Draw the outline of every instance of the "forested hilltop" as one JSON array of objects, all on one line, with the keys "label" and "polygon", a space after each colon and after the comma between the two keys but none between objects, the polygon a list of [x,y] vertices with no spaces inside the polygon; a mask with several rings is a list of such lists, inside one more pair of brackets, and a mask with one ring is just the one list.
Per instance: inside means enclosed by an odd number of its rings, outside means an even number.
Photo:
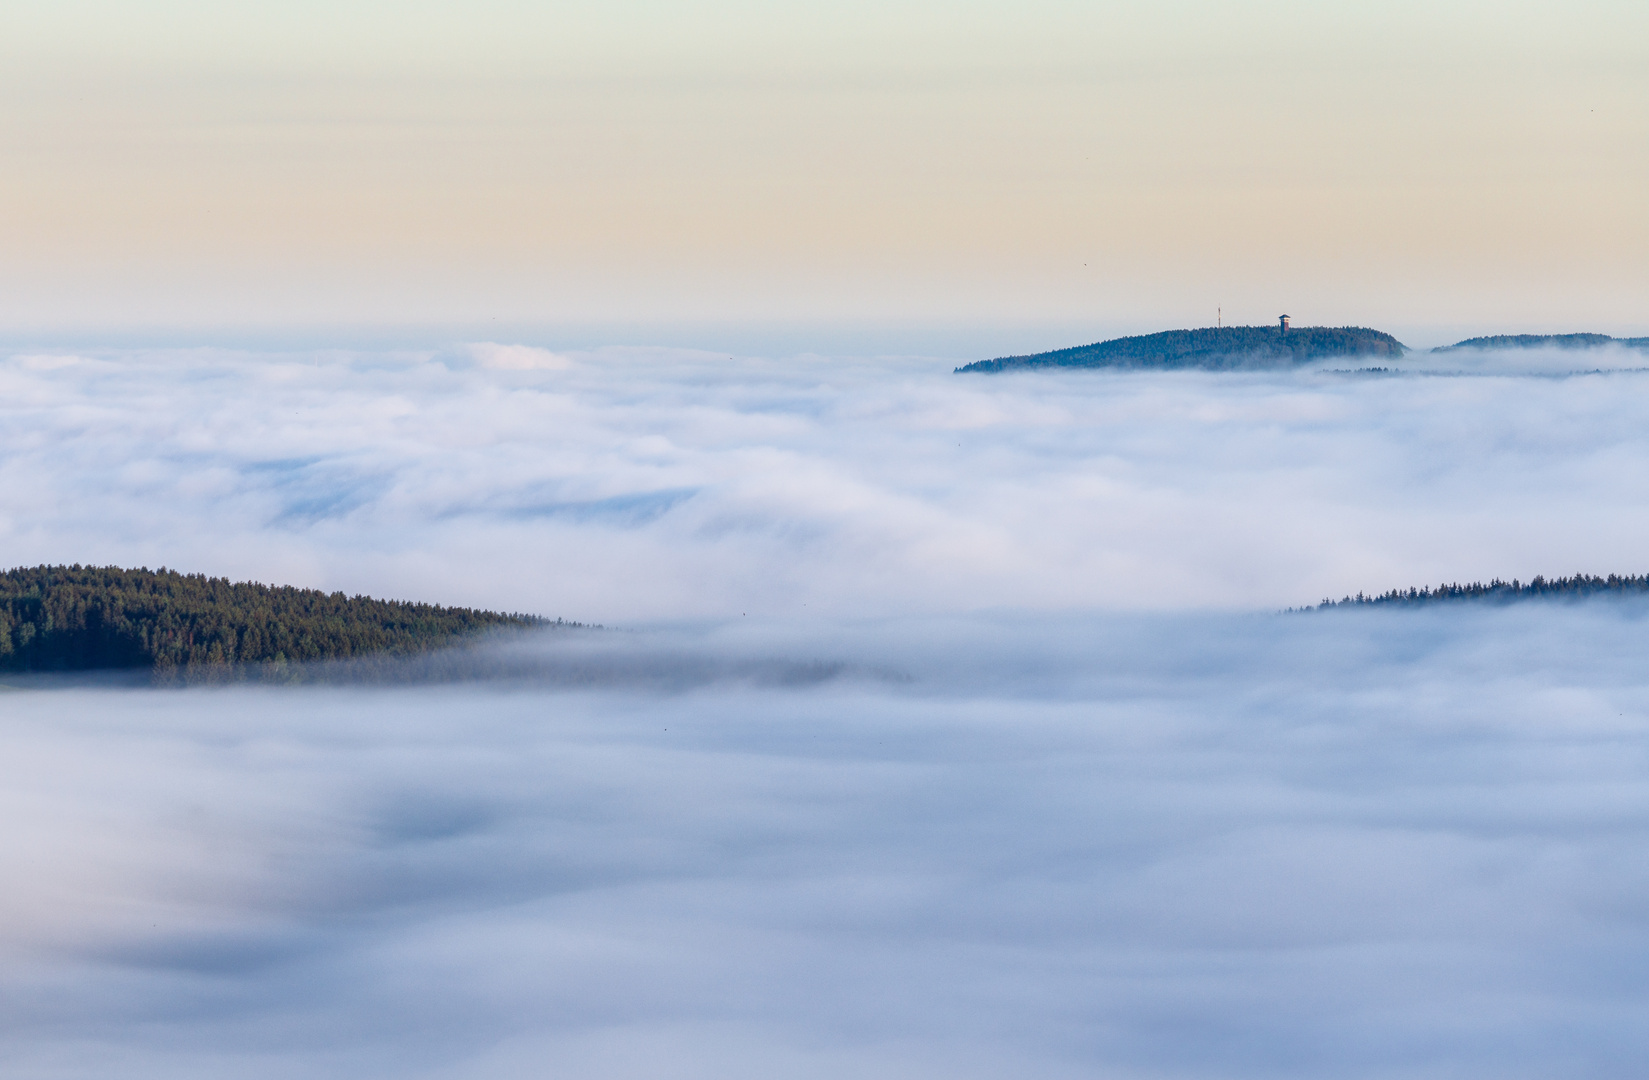
[{"label": "forested hilltop", "polygon": [[72,565],[19,568],[0,573],[0,672],[56,672],[148,668],[160,682],[175,677],[188,681],[211,671],[228,672],[247,665],[284,666],[301,662],[423,652],[489,629],[520,628],[544,624],[540,617],[397,601],[171,572]]},{"label": "forested hilltop", "polygon": [[1606,577],[1583,575],[1553,579],[1537,576],[1528,582],[1494,580],[1487,584],[1476,582],[1467,585],[1445,584],[1432,588],[1395,589],[1383,594],[1347,596],[1338,601],[1324,599],[1316,609],[1376,605],[1418,606],[1466,601],[1483,601],[1505,603],[1536,598],[1577,599],[1599,596],[1639,596],[1649,593],[1649,576],[1622,576],[1611,574]]},{"label": "forested hilltop", "polygon": [[1627,338],[1615,338],[1608,335],[1591,333],[1574,333],[1555,335],[1499,335],[1470,338],[1448,346],[1442,346],[1432,349],[1433,354],[1465,350],[1501,350],[1542,348],[1585,349],[1598,348],[1611,345],[1649,351],[1649,337]]},{"label": "forested hilltop", "polygon": [[1172,330],[1148,335],[1124,337],[1056,351],[978,361],[954,369],[965,374],[1049,367],[1165,369],[1195,368],[1217,370],[1288,367],[1321,359],[1360,357],[1401,357],[1407,349],[1389,334],[1362,327],[1301,327],[1284,330],[1275,325]]}]

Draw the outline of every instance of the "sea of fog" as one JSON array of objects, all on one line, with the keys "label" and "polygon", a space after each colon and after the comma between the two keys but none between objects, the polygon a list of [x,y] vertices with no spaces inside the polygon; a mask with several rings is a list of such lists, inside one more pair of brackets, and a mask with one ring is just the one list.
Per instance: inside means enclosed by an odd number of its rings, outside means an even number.
[{"label": "sea of fog", "polygon": [[23,351],[0,359],[0,561],[145,565],[602,622],[486,642],[441,664],[301,685],[165,689],[10,678],[0,700],[0,1072],[19,1077],[801,1078],[1636,1077],[1649,1049],[1649,601],[1281,612],[1332,595],[1443,580],[1649,570],[1649,375],[1632,352],[1416,355],[1392,371],[950,374],[955,359],[760,358],[633,348],[569,353],[485,343],[415,352]]},{"label": "sea of fog", "polygon": [[251,354],[203,350],[19,354],[0,359],[0,545],[6,565],[58,562],[143,565],[608,623],[734,617],[870,617],[1012,610],[1265,610],[1373,589],[1479,577],[1643,570],[1649,517],[1649,371],[1568,372],[1645,364],[1643,352],[1419,354],[1404,364],[1431,374],[1039,372],[957,376],[947,360],[740,357],[666,350],[616,349],[567,355],[521,346],[474,345],[422,352]]}]

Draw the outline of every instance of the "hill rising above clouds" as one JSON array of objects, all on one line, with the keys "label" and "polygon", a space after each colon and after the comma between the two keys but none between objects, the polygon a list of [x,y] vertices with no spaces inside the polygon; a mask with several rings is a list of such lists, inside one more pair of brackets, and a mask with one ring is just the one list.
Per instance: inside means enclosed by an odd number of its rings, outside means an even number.
[{"label": "hill rising above clouds", "polygon": [[227,673],[249,665],[272,665],[428,651],[490,629],[519,628],[545,624],[539,617],[396,601],[184,574],[173,571],[73,565],[18,568],[0,573],[0,671],[33,672],[150,669],[159,681]]},{"label": "hill rising above clouds", "polygon": [[1556,335],[1498,335],[1470,338],[1451,345],[1431,349],[1433,353],[1463,350],[1496,350],[1541,348],[1588,349],[1616,345],[1622,347],[1649,350],[1649,337],[1627,338],[1615,338],[1608,335],[1591,333],[1575,333]]},{"label": "hill rising above clouds", "polygon": [[1248,326],[1175,330],[1146,335],[1117,338],[1093,344],[1041,353],[978,361],[954,369],[966,373],[986,373],[1045,367],[1221,370],[1288,367],[1322,359],[1365,357],[1395,358],[1404,355],[1405,347],[1389,334],[1362,327],[1299,327],[1284,331],[1275,326],[1257,327]]}]

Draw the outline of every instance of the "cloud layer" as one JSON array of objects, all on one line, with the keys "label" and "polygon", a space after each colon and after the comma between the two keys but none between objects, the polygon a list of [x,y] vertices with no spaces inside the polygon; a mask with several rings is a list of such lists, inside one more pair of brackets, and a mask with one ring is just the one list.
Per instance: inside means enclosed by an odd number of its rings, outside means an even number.
[{"label": "cloud layer", "polygon": [[11,356],[0,365],[0,537],[10,560],[144,563],[356,592],[537,611],[616,626],[499,641],[439,672],[463,681],[176,690],[30,682],[0,692],[0,1068],[39,1077],[899,1077],[1602,1077],[1635,1075],[1645,1055],[1649,688],[1649,607],[1638,603],[1268,614],[1328,594],[1455,578],[1640,570],[1649,446],[1644,372],[1570,373],[1568,356],[1413,360],[1414,373],[1072,374],[964,378],[936,360],[770,359],[633,349],[574,353],[475,345],[408,353],[116,352]]},{"label": "cloud layer", "polygon": [[[1649,835],[1644,606],[1249,616],[1118,615],[753,626],[546,638],[528,647],[641,671],[654,662],[722,671],[687,691],[465,685],[431,689],[60,690],[10,693],[0,730],[7,886],[0,928],[1,1060],[14,1075],[507,1077],[1512,1076],[1628,1076],[1644,1056],[1648,881],[1638,856]],[[841,662],[839,679],[785,687],[728,668],[728,658]]]},{"label": "cloud layer", "polygon": [[1641,370],[1569,375],[1570,368],[1641,365],[1636,354],[1414,357],[1413,369],[1464,374],[1389,378],[1316,371],[1243,375],[1059,373],[963,378],[945,360],[740,357],[633,348],[567,354],[491,344],[421,352],[260,354],[213,351],[19,355],[0,363],[0,538],[11,562],[66,561],[158,565],[356,592],[498,607],[606,623],[679,618],[865,616],[993,610],[1276,608],[1356,592],[1452,579],[1643,571],[1641,537],[1649,532],[1649,406]]}]

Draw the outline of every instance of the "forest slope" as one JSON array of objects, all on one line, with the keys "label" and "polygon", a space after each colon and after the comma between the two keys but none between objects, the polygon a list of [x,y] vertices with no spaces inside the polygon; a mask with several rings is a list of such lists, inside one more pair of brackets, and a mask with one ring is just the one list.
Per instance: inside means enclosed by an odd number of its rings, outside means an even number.
[{"label": "forest slope", "polygon": [[1284,331],[1275,326],[1255,327],[1249,326],[1178,330],[1112,339],[1094,344],[1034,354],[979,361],[956,368],[956,372],[983,373],[1050,367],[1229,370],[1234,369],[1288,367],[1321,359],[1360,357],[1396,358],[1402,356],[1406,348],[1389,334],[1361,327],[1298,327]]},{"label": "forest slope", "polygon": [[73,565],[18,568],[0,573],[0,671],[51,672],[149,668],[158,678],[257,663],[273,665],[427,651],[488,629],[529,627],[545,621],[533,616],[404,602],[184,574],[173,571]]},{"label": "forest slope", "polygon": [[1443,584],[1434,588],[1394,589],[1384,594],[1347,596],[1338,601],[1326,600],[1316,606],[1320,609],[1376,605],[1417,606],[1468,601],[1504,603],[1533,599],[1581,599],[1599,596],[1625,597],[1649,594],[1649,575],[1637,576],[1609,575],[1605,577],[1578,574],[1572,577],[1551,579],[1538,576],[1526,583],[1515,580],[1507,582],[1496,579],[1487,584],[1476,582],[1467,585]]},{"label": "forest slope", "polygon": [[1470,338],[1451,345],[1431,349],[1435,353],[1444,353],[1462,350],[1499,350],[1545,348],[1578,349],[1598,348],[1612,345],[1629,348],[1649,350],[1649,337],[1627,338],[1615,338],[1608,335],[1592,333],[1575,333],[1554,335],[1498,335]]}]

